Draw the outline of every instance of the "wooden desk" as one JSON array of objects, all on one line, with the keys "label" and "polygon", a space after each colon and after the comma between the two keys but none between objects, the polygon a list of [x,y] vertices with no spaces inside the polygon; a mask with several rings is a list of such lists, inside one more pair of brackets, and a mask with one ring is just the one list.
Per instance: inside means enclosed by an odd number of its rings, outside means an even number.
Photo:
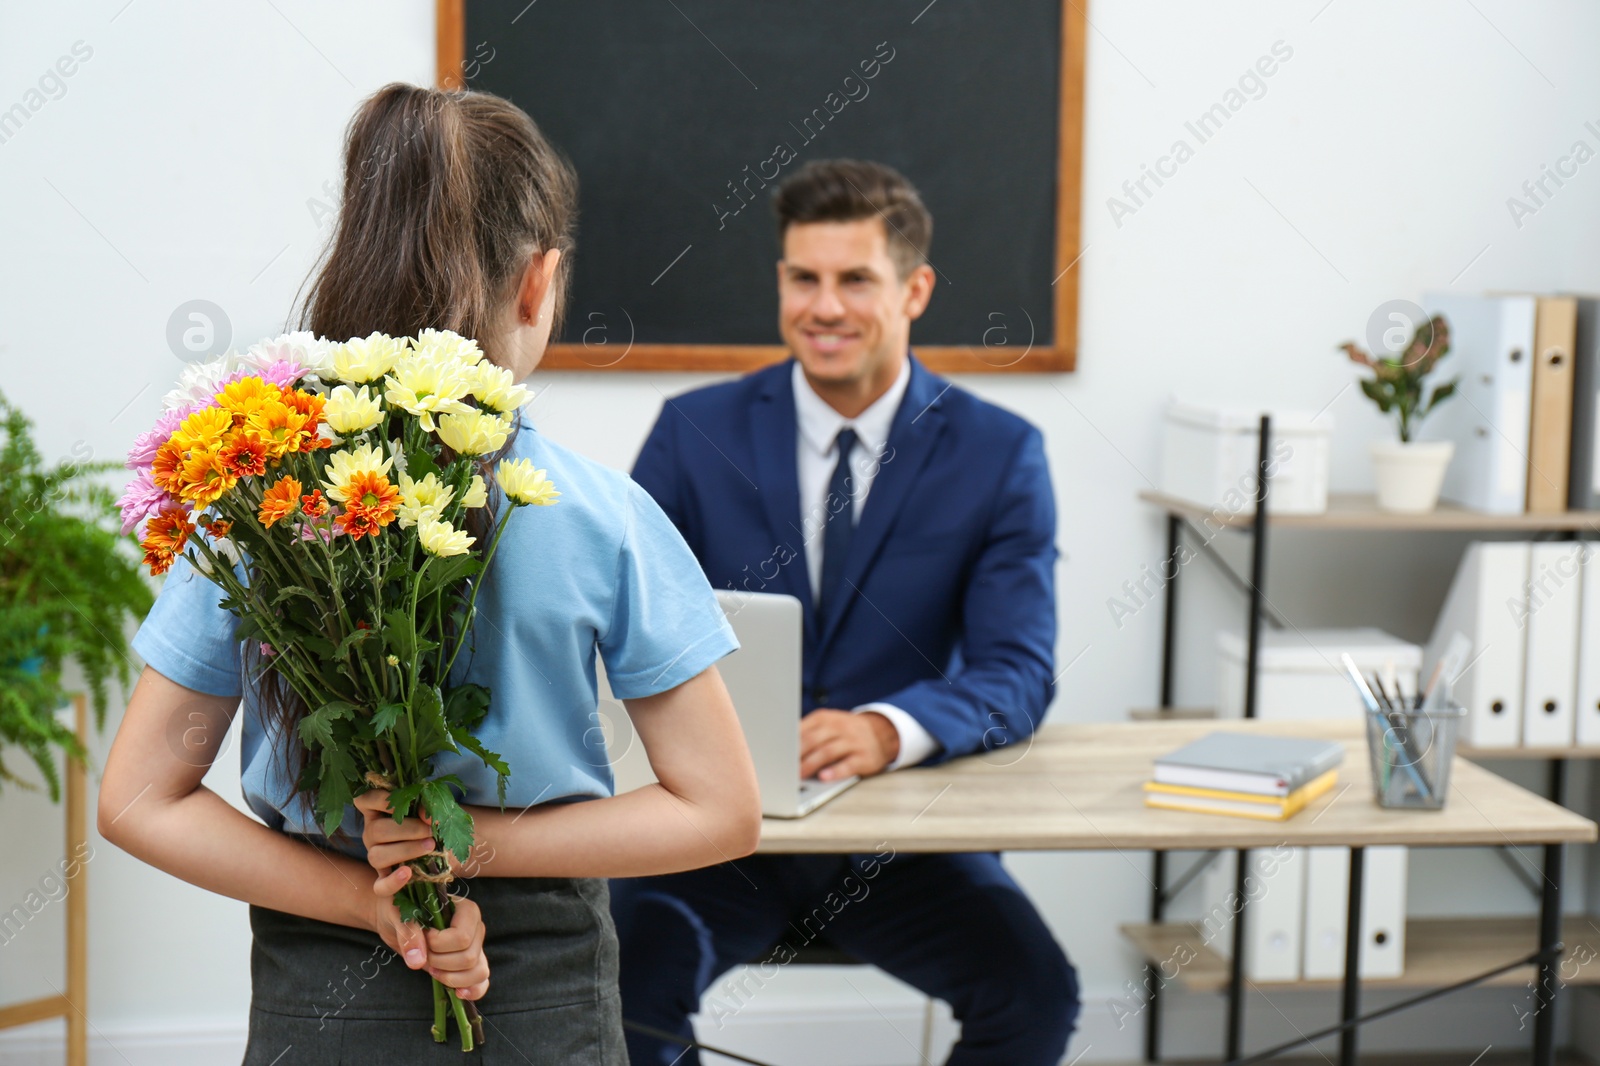
[{"label": "wooden desk", "polygon": [[[1537,952],[1450,987],[1495,980],[1520,965],[1538,965],[1538,1003],[1533,1051],[1534,1066],[1553,1066],[1553,1009],[1561,944],[1559,892],[1564,844],[1596,841],[1597,824],[1457,756],[1453,763],[1448,800],[1441,811],[1383,810],[1374,800],[1363,723],[1347,720],[1284,722],[1194,720],[1043,726],[1029,742],[936,766],[903,770],[865,780],[802,820],[764,819],[760,854],[870,852],[886,842],[898,852],[1061,850],[1193,850],[1293,846],[1346,846],[1351,848],[1346,957],[1353,960],[1359,952],[1361,879],[1366,845],[1442,846],[1543,844],[1544,873]],[[1213,730],[1338,739],[1347,748],[1337,787],[1289,820],[1273,822],[1146,808],[1142,790],[1155,758]],[[1261,1061],[1336,1032],[1349,1037],[1367,1018],[1359,1015],[1359,968],[1347,964],[1339,1025],[1234,1063]],[[1242,1010],[1243,908],[1234,924],[1234,945],[1227,986],[1235,1030]],[[1341,1061],[1354,1063],[1355,1040],[1341,1040]]]},{"label": "wooden desk", "polygon": [[[760,853],[869,852],[885,840],[898,851],[929,852],[1047,850],[1162,850],[1326,845],[1357,846],[1388,844],[1439,846],[1578,843],[1596,841],[1596,824],[1461,758],[1455,759],[1446,807],[1435,812],[1380,809],[1374,801],[1362,723],[1355,721],[1268,722],[1241,720],[1044,725],[1029,743],[929,767],[906,769],[864,780],[804,819],[764,819]],[[1336,788],[1287,821],[1272,822],[1146,808],[1141,786],[1150,776],[1154,759],[1200,736],[1218,730],[1320,737],[1342,741],[1347,751]]]}]

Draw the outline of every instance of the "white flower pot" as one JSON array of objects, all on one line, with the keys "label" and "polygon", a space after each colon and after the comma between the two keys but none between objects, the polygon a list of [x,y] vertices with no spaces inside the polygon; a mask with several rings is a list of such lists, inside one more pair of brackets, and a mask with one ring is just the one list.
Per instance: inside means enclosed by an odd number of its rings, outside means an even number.
[{"label": "white flower pot", "polygon": [[1380,510],[1402,513],[1424,513],[1432,511],[1437,504],[1445,473],[1454,451],[1454,443],[1450,441],[1419,441],[1403,442],[1385,439],[1370,442],[1377,485],[1377,503]]}]

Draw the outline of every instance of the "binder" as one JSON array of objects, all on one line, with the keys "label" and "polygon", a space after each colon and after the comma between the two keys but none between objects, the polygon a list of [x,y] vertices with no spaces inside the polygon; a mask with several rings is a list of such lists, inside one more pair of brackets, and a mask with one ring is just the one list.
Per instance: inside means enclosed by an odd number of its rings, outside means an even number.
[{"label": "binder", "polygon": [[[1302,968],[1303,916],[1307,849],[1280,847],[1250,850],[1247,854],[1247,903],[1245,907],[1245,953],[1243,968],[1246,979],[1258,982],[1281,982],[1298,980]],[[1210,947],[1226,960],[1232,957],[1234,911],[1227,904],[1235,888],[1237,851],[1224,851],[1205,873],[1209,911],[1200,925]]]},{"label": "binder", "polygon": [[1420,424],[1418,439],[1454,440],[1456,447],[1441,490],[1442,497],[1478,511],[1507,514],[1523,513],[1527,503],[1531,400],[1535,343],[1536,301],[1531,295],[1473,296],[1437,292],[1423,296],[1427,313],[1445,315],[1450,329],[1451,350],[1435,371],[1446,379],[1459,375],[1457,394],[1446,400]]},{"label": "binder", "polygon": [[1452,634],[1459,630],[1473,642],[1467,666],[1453,682],[1452,695],[1468,711],[1462,727],[1465,741],[1478,748],[1519,746],[1522,738],[1526,604],[1530,549],[1527,542],[1472,542],[1464,553],[1425,653],[1423,676],[1441,659]]},{"label": "binder", "polygon": [[1580,745],[1600,745],[1600,544],[1586,541],[1583,545],[1578,642],[1579,647],[1575,709],[1575,742]]},{"label": "binder", "polygon": [[[1403,973],[1408,852],[1404,846],[1370,846],[1365,849],[1363,878],[1361,950],[1358,957],[1362,978],[1398,977]],[[1349,849],[1342,847],[1307,848],[1303,977],[1308,980],[1336,980],[1344,977],[1349,873]]]},{"label": "binder", "polygon": [[1577,297],[1573,354],[1573,401],[1571,418],[1572,432],[1569,453],[1569,479],[1568,508],[1574,510],[1600,510],[1600,297]]},{"label": "binder", "polygon": [[1526,509],[1528,513],[1560,513],[1566,511],[1569,489],[1569,458],[1572,445],[1573,375],[1577,304],[1575,297],[1537,297],[1530,418]]},{"label": "binder", "polygon": [[1574,740],[1583,545],[1575,542],[1541,542],[1530,545],[1527,603],[1522,743],[1526,746],[1570,746]]}]

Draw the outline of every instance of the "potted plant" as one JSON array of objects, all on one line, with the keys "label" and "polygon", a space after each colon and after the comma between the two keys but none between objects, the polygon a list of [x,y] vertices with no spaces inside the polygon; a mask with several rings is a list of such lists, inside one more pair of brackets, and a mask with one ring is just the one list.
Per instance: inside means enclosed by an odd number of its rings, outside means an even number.
[{"label": "potted plant", "polygon": [[1408,343],[1399,353],[1375,358],[1349,341],[1340,346],[1352,361],[1372,369],[1374,376],[1360,381],[1362,390],[1384,414],[1395,414],[1399,438],[1370,442],[1377,486],[1377,504],[1384,511],[1425,514],[1436,507],[1446,470],[1454,452],[1454,443],[1447,440],[1420,441],[1413,438],[1418,424],[1455,390],[1459,378],[1444,382],[1427,391],[1427,378],[1449,350],[1449,328],[1443,315],[1436,315],[1416,326]]},{"label": "potted plant", "polygon": [[52,802],[60,802],[60,777],[55,758],[57,749],[87,768],[89,755],[73,730],[55,717],[68,698],[62,687],[62,668],[69,659],[78,663],[91,694],[97,731],[103,729],[109,680],[129,684],[130,663],[124,625],[129,616],[142,619],[153,599],[119,525],[113,494],[91,476],[115,468],[115,464],[66,461],[47,468],[33,441],[30,421],[0,394],[0,788],[8,782],[31,790],[38,786],[14,774],[4,763],[5,748],[15,746],[32,759],[48,784]]}]

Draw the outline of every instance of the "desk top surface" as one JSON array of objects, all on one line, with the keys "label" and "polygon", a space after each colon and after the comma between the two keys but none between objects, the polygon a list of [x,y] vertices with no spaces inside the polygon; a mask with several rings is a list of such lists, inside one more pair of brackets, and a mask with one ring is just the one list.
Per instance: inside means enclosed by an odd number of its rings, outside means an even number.
[{"label": "desk top surface", "polygon": [[[1349,720],[1270,722],[1236,720],[1043,725],[1029,742],[933,766],[901,770],[864,780],[803,819],[764,819],[760,853],[871,852],[886,842],[898,851],[921,852],[1048,850],[1157,850],[1320,845],[1375,845],[1450,846],[1587,842],[1597,840],[1597,824],[1459,757],[1454,760],[1448,798],[1442,811],[1382,810],[1374,799],[1362,722]],[[1347,750],[1336,787],[1290,819],[1280,822],[1146,808],[1142,788],[1157,757],[1213,730],[1323,737],[1343,741]]]}]

